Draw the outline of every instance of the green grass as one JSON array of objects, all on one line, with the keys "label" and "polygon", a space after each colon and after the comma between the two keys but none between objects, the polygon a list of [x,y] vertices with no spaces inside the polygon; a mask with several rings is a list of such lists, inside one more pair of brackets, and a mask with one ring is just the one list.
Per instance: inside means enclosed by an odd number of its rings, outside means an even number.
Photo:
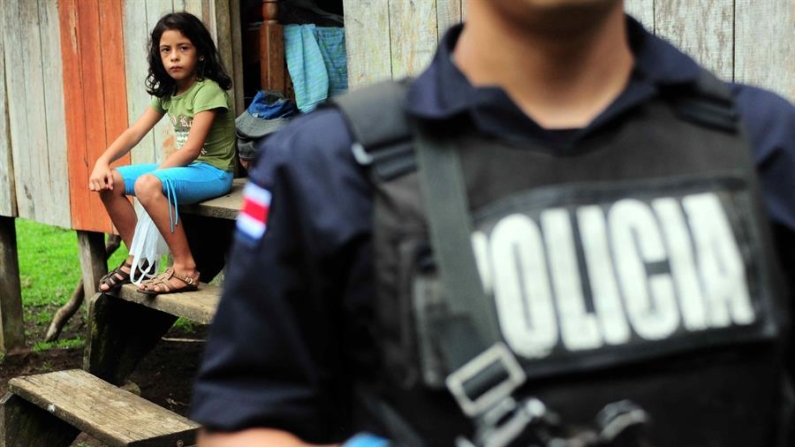
[{"label": "green grass", "polygon": [[[56,303],[61,305],[67,302],[71,296],[81,277],[76,231],[46,225],[23,219],[16,219],[19,264],[23,306],[41,306]],[[120,264],[127,255],[126,249],[123,245],[110,259],[109,264],[113,266]]]},{"label": "green grass", "polygon": [[[22,302],[25,321],[35,325],[35,333],[26,332],[26,336],[31,343],[43,339],[43,334],[49,325],[56,310],[68,301],[81,278],[81,273],[76,232],[23,219],[15,219],[17,239]],[[54,348],[72,348],[82,344],[84,340],[75,339],[49,343],[35,343],[33,349],[37,351]],[[127,255],[127,249],[123,246],[110,258],[109,265],[119,265]],[[81,318],[85,315],[79,312],[72,318]]]},{"label": "green grass", "polygon": [[35,352],[40,352],[55,348],[60,349],[82,349],[85,345],[85,340],[81,338],[74,338],[72,339],[58,340],[51,342],[39,342],[35,343],[32,349]]}]

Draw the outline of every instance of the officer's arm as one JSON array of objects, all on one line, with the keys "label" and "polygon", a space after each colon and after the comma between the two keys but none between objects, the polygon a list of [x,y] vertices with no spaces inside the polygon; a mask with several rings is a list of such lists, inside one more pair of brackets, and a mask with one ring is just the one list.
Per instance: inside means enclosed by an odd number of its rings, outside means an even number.
[{"label": "officer's arm", "polygon": [[[202,430],[199,434],[197,447],[298,447],[319,446],[316,444],[310,444],[305,442],[288,432],[279,430],[263,428],[254,428],[236,432],[229,433],[213,432]],[[334,444],[329,444],[324,447],[338,446]]]}]

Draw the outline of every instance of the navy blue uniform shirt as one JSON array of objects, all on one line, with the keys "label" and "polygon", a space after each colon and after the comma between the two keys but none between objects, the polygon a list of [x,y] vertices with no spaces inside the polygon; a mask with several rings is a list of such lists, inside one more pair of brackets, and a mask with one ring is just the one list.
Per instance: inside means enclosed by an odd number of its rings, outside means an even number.
[{"label": "navy blue uniform shirt", "polygon": [[[355,161],[350,151],[351,137],[338,110],[327,108],[297,119],[269,139],[250,174],[250,181],[270,192],[267,229],[260,239],[238,231],[226,274],[224,294],[212,326],[204,361],[195,386],[191,418],[213,429],[234,430],[262,426],[287,430],[310,442],[338,441],[349,435],[350,379],[367,373],[376,352],[366,324],[370,319],[373,285],[372,246],[372,192],[364,170]],[[444,120],[466,115],[479,132],[519,141],[535,140],[562,152],[581,139],[596,135],[609,124],[632,113],[634,108],[658,94],[662,86],[695,82],[699,72],[697,63],[629,19],[630,42],[635,56],[635,68],[626,90],[586,128],[561,132],[547,131],[527,117],[500,88],[473,87],[450,60],[460,27],[447,34],[429,68],[409,87],[409,112],[420,117]],[[770,219],[781,226],[795,230],[795,108],[781,97],[757,88],[735,85],[733,89],[739,111],[747,126]]]}]

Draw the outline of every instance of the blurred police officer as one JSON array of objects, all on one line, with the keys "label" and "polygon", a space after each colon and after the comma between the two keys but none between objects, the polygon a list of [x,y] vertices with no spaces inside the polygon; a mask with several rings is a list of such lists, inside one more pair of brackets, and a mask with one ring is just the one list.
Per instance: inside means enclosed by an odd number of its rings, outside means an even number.
[{"label": "blurred police officer", "polygon": [[621,0],[494,0],[470,2],[466,25],[447,32],[430,67],[415,80],[361,89],[317,112],[297,119],[268,140],[251,173],[221,300],[196,385],[192,417],[205,426],[200,446],[260,446],[340,443],[417,446],[762,446],[785,445],[789,398],[783,355],[789,319],[776,249],[791,241],[795,222],[795,109],[785,100],[758,88],[726,85],[624,14]]}]

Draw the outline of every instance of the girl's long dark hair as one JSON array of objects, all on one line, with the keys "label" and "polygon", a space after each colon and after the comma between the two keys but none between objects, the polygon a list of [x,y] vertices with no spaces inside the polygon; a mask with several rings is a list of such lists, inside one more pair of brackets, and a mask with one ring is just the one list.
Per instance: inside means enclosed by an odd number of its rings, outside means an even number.
[{"label": "girl's long dark hair", "polygon": [[224,90],[231,88],[232,82],[224,67],[219,54],[209,32],[199,18],[187,12],[177,12],[165,15],[158,22],[152,31],[148,44],[148,57],[149,70],[146,80],[146,89],[149,94],[161,98],[174,94],[176,87],[176,82],[168,74],[162,62],[159,49],[161,36],[166,30],[177,30],[192,42],[197,51],[197,57],[204,60],[199,60],[196,69],[199,79],[210,79],[214,81]]}]

